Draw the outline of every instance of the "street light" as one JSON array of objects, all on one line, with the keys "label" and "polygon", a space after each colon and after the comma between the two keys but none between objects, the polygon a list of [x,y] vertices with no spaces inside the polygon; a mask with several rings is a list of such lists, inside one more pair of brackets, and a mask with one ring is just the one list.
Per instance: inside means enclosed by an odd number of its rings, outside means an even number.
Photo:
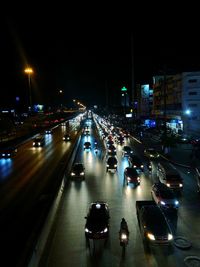
[{"label": "street light", "polygon": [[32,110],[32,101],[31,86],[31,76],[33,73],[33,69],[30,67],[26,67],[28,68],[25,68],[24,72],[28,75],[28,79],[29,91],[29,98],[30,110]]}]

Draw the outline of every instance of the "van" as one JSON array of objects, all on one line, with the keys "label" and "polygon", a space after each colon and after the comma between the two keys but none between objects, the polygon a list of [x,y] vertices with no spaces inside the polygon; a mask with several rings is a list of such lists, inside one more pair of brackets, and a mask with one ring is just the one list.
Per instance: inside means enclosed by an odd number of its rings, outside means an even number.
[{"label": "van", "polygon": [[183,180],[178,171],[174,165],[168,162],[164,162],[160,163],[160,161],[157,166],[157,177],[158,177],[160,182],[165,184],[170,188],[173,190],[180,191],[183,189]]}]

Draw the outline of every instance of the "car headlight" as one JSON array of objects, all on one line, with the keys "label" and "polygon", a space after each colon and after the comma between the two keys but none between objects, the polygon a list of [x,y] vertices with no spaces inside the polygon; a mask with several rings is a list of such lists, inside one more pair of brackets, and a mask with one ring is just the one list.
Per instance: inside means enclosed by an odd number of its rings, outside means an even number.
[{"label": "car headlight", "polygon": [[153,234],[149,233],[147,233],[147,237],[151,240],[155,240],[155,236]]},{"label": "car headlight", "polygon": [[169,187],[171,186],[169,183],[165,184]]},{"label": "car headlight", "polygon": [[163,201],[159,202],[162,204],[160,205],[164,205],[167,204]]},{"label": "car headlight", "polygon": [[41,144],[39,141],[38,143],[39,147]]},{"label": "car headlight", "polygon": [[168,234],[168,240],[172,240],[173,239],[173,235],[172,234]]},{"label": "car headlight", "polygon": [[5,153],[3,153],[2,155],[4,158],[5,154]]},{"label": "car headlight", "polygon": [[106,227],[103,232],[106,233],[108,230],[108,228]]},{"label": "car headlight", "polygon": [[175,203],[175,205],[179,205],[179,201],[176,200]]},{"label": "car headlight", "polygon": [[183,184],[179,184],[179,187],[183,187]]},{"label": "car headlight", "polygon": [[134,165],[132,166],[135,168],[138,166]]},{"label": "car headlight", "polygon": [[7,156],[10,156],[10,153],[8,153]]},{"label": "car headlight", "polygon": [[108,167],[109,167],[109,164],[105,165]]},{"label": "car headlight", "polygon": [[140,182],[140,177],[137,177],[137,181]]},{"label": "car headlight", "polygon": [[71,172],[71,176],[75,176],[75,173],[73,172]]},{"label": "car headlight", "polygon": [[88,233],[92,233],[92,231],[91,231],[87,228],[85,228],[85,232]]},{"label": "car headlight", "polygon": [[65,137],[63,137],[63,140],[65,140]]},{"label": "car headlight", "polygon": [[127,235],[123,233],[121,236],[122,241],[123,240],[126,240],[127,239]]},{"label": "car headlight", "polygon": [[141,165],[141,168],[145,167],[143,166],[145,165]]},{"label": "car headlight", "polygon": [[117,164],[115,164],[114,167],[117,167]]},{"label": "car headlight", "polygon": [[79,174],[83,176],[84,174],[84,172],[82,172]]},{"label": "car headlight", "polygon": [[35,145],[35,142],[33,142],[33,145]]}]

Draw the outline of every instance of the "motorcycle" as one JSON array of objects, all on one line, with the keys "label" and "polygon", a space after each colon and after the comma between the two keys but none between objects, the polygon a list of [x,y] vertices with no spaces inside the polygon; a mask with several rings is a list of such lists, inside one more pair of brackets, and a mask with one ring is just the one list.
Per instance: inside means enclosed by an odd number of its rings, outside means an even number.
[{"label": "motorcycle", "polygon": [[119,233],[120,247],[121,245],[124,249],[128,244],[129,238],[129,234],[128,230],[124,229],[120,229]]}]

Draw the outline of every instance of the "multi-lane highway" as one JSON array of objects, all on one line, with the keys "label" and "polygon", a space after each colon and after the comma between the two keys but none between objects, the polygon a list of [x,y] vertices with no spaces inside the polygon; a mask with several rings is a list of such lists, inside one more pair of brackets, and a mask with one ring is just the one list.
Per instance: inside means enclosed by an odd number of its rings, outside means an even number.
[{"label": "multi-lane highway", "polygon": [[[0,159],[0,238],[1,242],[0,247],[0,266],[27,266],[26,260],[29,252],[37,235],[41,228],[48,210],[48,206],[50,205],[55,194],[55,190],[59,188],[63,174],[63,171],[66,167],[75,140],[78,134],[79,125],[72,121],[69,126],[59,126],[54,128],[51,134],[44,134],[45,144],[43,147],[33,147],[33,140],[30,140],[19,146],[16,156],[10,159]],[[66,131],[71,132],[71,141],[67,142],[62,140],[63,136]]]},{"label": "multi-lane highway", "polygon": [[[127,186],[124,182],[124,168],[128,166],[128,162],[126,157],[122,157],[122,146],[117,144],[118,171],[113,173],[106,171],[106,155],[103,143],[99,137],[100,150],[96,155],[93,150],[84,152],[83,145],[85,141],[89,141],[94,145],[94,137],[95,131],[92,127],[91,135],[82,137],[75,161],[82,162],[85,166],[86,177],[83,181],[71,179],[69,173],[66,176],[67,181],[58,213],[47,244],[39,265],[41,267],[64,267],[69,266],[80,267],[90,267],[94,266],[109,267],[123,266],[146,267],[179,267],[188,266],[184,261],[188,255],[199,256],[200,252],[200,244],[199,240],[200,232],[200,207],[199,196],[196,189],[196,183],[194,177],[184,169],[178,168],[178,169],[184,180],[184,184],[183,193],[178,196],[180,203],[180,207],[178,212],[178,216],[168,215],[167,218],[171,227],[177,244],[182,245],[186,244],[189,249],[181,249],[174,245],[172,249],[162,248],[159,246],[152,248],[149,252],[145,251],[139,229],[136,213],[135,204],[136,200],[151,200],[150,188],[154,182],[158,181],[155,171],[156,162],[153,163],[153,170],[152,175],[146,170],[141,176],[141,184],[137,187]],[[107,201],[110,209],[110,233],[109,240],[105,242],[101,240],[90,241],[90,246],[86,243],[84,230],[85,218],[89,204],[97,200]],[[118,239],[118,233],[122,216],[127,220],[130,232],[130,240],[125,252],[123,252]],[[144,160],[143,152],[144,146],[132,138],[127,138],[125,144],[130,145],[137,154]]]}]

